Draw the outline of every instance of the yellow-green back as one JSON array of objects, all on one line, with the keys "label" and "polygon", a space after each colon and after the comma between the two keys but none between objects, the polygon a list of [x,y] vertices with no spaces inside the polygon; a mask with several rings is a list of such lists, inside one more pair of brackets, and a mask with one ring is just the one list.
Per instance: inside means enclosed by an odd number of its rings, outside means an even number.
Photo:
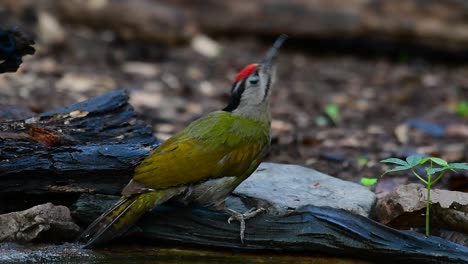
[{"label": "yellow-green back", "polygon": [[133,180],[155,189],[162,189],[195,183],[213,178],[228,176],[243,176],[252,166],[256,167],[265,153],[270,143],[269,133],[270,125],[268,120],[262,121],[253,120],[224,111],[219,111],[211,113],[192,123],[186,128],[176,134],[156,149],[136,168]]}]

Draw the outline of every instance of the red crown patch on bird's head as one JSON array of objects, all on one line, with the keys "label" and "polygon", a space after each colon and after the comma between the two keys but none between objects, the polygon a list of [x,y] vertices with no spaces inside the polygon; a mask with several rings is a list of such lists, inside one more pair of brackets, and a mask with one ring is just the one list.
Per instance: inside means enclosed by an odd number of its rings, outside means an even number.
[{"label": "red crown patch on bird's head", "polygon": [[258,64],[250,64],[245,67],[237,74],[235,78],[235,82],[239,82],[239,81],[243,80],[251,74],[258,68]]}]

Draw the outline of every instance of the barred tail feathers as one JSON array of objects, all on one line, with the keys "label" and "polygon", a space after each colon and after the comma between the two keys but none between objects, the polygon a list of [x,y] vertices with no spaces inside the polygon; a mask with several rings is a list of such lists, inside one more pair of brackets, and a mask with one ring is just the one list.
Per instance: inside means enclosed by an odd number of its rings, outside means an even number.
[{"label": "barred tail feathers", "polygon": [[130,197],[122,197],[118,202],[99,217],[81,234],[80,238],[88,239],[84,248],[91,248],[97,245],[111,240],[121,235],[127,231],[139,218],[159,204],[165,202],[168,198],[165,191],[154,191],[135,195]]}]

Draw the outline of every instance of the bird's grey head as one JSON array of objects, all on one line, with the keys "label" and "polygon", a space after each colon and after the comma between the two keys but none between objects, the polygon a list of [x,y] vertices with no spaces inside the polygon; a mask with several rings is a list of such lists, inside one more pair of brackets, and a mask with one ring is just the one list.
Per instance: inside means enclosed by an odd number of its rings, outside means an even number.
[{"label": "bird's grey head", "polygon": [[251,116],[256,114],[255,111],[263,111],[262,107],[267,107],[269,98],[275,78],[275,69],[274,64],[280,47],[286,39],[287,35],[281,35],[275,42],[266,55],[260,64],[250,64],[240,71],[236,76],[235,81],[232,87],[229,104],[222,110],[238,114]]}]

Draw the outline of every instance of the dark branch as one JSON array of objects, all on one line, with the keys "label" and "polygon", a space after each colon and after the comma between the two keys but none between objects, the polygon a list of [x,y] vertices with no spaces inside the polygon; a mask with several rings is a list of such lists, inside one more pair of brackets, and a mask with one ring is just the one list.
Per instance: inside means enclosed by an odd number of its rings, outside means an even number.
[{"label": "dark branch", "polygon": [[11,72],[16,72],[22,62],[22,57],[26,55],[30,55],[34,54],[35,50],[32,46],[34,42],[31,37],[28,36],[23,32],[16,28],[6,29],[0,28],[0,73]]}]

